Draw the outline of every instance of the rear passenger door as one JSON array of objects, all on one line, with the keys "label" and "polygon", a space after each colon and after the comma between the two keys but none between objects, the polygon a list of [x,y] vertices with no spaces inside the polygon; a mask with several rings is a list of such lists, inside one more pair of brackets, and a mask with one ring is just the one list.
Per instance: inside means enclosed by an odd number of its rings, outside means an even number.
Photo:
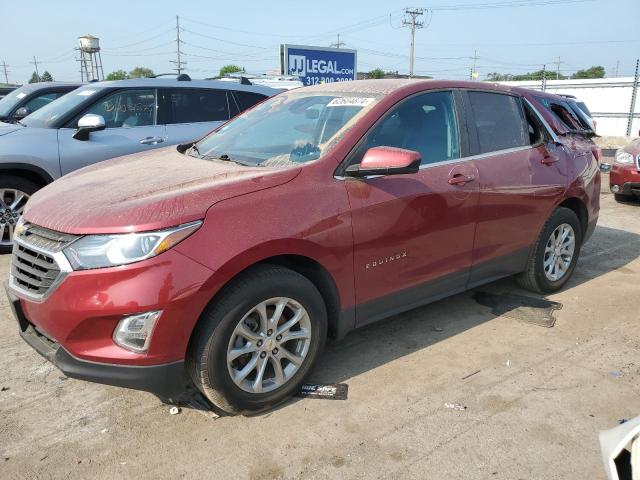
[{"label": "rear passenger door", "polygon": [[162,96],[164,107],[164,114],[159,121],[166,124],[167,140],[169,144],[184,143],[199,139],[226,121],[230,119],[229,96],[227,90],[190,88],[162,89]]},{"label": "rear passenger door", "polygon": [[470,286],[521,271],[526,263],[530,247],[536,240],[541,228],[557,198],[562,195],[566,187],[567,174],[566,156],[562,147],[550,141],[549,135],[537,116],[520,97],[503,93],[482,91],[467,91],[465,97],[471,151],[479,173],[479,199]]}]

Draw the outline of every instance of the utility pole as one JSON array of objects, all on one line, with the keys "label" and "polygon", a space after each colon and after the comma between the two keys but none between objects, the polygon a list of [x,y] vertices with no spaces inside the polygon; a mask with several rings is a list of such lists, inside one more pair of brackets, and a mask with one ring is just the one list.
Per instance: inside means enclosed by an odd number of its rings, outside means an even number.
[{"label": "utility pole", "polygon": [[561,62],[560,56],[558,56],[557,59],[557,61],[553,62],[556,66],[556,80],[559,80],[560,72],[560,64],[565,62]]},{"label": "utility pole", "polygon": [[631,137],[634,115],[635,117],[635,106],[637,94],[639,78],[640,59],[637,59],[636,63],[634,79],[632,90],[631,102],[628,120],[626,135]]},{"label": "utility pole", "polygon": [[40,78],[40,77],[38,69],[38,63],[35,56],[33,56],[33,62],[29,62],[32,63],[35,67],[35,72],[39,82]]},{"label": "utility pole", "polygon": [[337,42],[330,45],[330,47],[341,48],[341,46],[346,45],[345,42],[341,42],[340,39],[340,35],[338,32],[337,37]]},{"label": "utility pole", "polygon": [[476,63],[479,58],[477,50],[474,50],[474,56],[472,57],[473,61],[473,65],[470,74],[470,80],[474,80],[474,79],[478,78],[478,74],[476,70]]},{"label": "utility pole", "polygon": [[541,85],[543,93],[545,90],[546,92],[546,63],[542,68],[542,78]]},{"label": "utility pole", "polygon": [[3,60],[2,64],[4,73],[5,81],[6,85],[7,84],[9,83],[8,79],[8,75],[7,66],[4,60]]},{"label": "utility pole", "polygon": [[409,78],[413,78],[414,61],[415,33],[416,29],[423,28],[424,22],[416,19],[424,14],[424,9],[420,8],[415,9],[405,9],[405,13],[409,18],[403,19],[403,26],[409,26],[410,28],[411,41],[410,42],[410,53],[409,74]]},{"label": "utility pole", "polygon": [[175,69],[178,75],[180,75],[186,64],[186,62],[181,61],[181,46],[180,33],[179,16],[176,16],[176,40],[177,56],[177,60],[169,61],[177,66]]},{"label": "utility pole", "polygon": [[619,71],[619,66],[620,62],[621,61],[617,60],[614,72],[615,72],[613,76],[616,77],[618,77]]}]

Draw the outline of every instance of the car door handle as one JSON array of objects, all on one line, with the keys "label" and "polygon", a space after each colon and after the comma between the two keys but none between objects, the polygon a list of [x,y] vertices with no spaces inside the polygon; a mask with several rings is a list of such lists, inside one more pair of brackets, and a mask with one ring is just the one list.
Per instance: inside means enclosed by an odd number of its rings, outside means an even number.
[{"label": "car door handle", "polygon": [[471,175],[465,175],[458,173],[452,176],[448,179],[448,183],[451,185],[463,185],[474,180],[475,180],[475,176]]},{"label": "car door handle", "polygon": [[160,137],[147,137],[141,140],[140,139],[140,144],[147,145],[155,145],[164,142],[164,138]]}]

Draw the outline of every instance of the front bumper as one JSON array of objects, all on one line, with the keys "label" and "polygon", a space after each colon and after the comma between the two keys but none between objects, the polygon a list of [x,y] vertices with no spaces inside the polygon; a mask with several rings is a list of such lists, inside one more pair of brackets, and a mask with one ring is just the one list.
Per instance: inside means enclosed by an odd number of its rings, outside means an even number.
[{"label": "front bumper", "polygon": [[188,382],[183,360],[160,365],[146,366],[122,365],[92,362],[79,359],[72,355],[58,343],[39,332],[36,327],[27,320],[20,304],[20,300],[5,286],[12,312],[19,325],[20,333],[25,342],[69,377],[104,384],[147,391],[167,400],[180,398],[187,389]]},{"label": "front bumper", "polygon": [[609,178],[610,187],[617,186],[620,190],[614,193],[624,195],[633,195],[640,196],[640,172],[635,165],[622,166],[614,164],[610,173]]}]

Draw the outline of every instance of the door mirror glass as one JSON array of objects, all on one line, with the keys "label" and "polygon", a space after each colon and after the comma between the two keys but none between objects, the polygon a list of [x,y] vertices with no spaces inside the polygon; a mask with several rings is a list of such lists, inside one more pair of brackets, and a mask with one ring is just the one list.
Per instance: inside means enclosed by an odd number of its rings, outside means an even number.
[{"label": "door mirror glass", "polygon": [[360,164],[348,167],[345,172],[348,176],[361,177],[372,175],[384,175],[405,174],[418,173],[421,160],[421,156],[419,152],[405,149],[385,146],[371,148],[366,152]]},{"label": "door mirror glass", "polygon": [[73,136],[73,138],[78,140],[85,141],[89,139],[89,134],[92,132],[103,130],[105,129],[105,122],[104,118],[100,115],[92,114],[86,114],[78,120],[78,127],[76,131]]},{"label": "door mirror glass", "polygon": [[29,115],[30,113],[29,109],[25,107],[21,107],[16,110],[14,117],[16,120],[20,120],[25,117]]}]

